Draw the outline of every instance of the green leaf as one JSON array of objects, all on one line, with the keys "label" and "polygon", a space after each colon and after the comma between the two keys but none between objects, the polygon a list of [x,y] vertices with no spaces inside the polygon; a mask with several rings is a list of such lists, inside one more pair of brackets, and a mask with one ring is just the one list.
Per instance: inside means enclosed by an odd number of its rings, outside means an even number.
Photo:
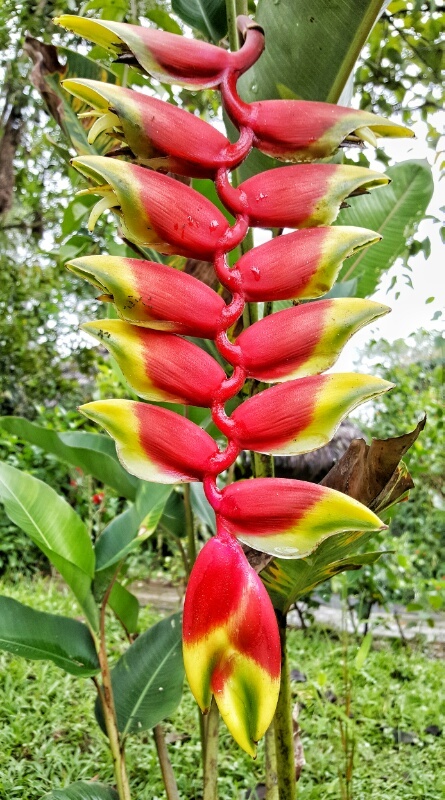
[{"label": "green leaf", "polygon": [[182,35],[182,30],[176,21],[163,9],[156,8],[152,10],[144,10],[144,16],[156,24],[160,28],[168,32]]},{"label": "green leaf", "polygon": [[32,540],[45,554],[62,576],[77,598],[92,624],[96,625],[96,609],[91,593],[91,586],[95,561],[93,548],[86,526],[69,504],[50,487],[38,479],[7,464],[0,462],[0,501],[4,503],[5,512],[11,520],[29,535]]},{"label": "green leaf", "polygon": [[274,559],[261,573],[261,577],[270,596],[274,607],[284,613],[288,611],[292,604],[312,590],[321,583],[346,570],[355,570],[366,564],[372,564],[382,556],[382,551],[356,554],[356,550],[364,545],[373,534],[369,532],[347,532],[334,535],[322,542],[313,555],[307,558],[295,560]]},{"label": "green leaf", "polygon": [[[122,513],[113,519],[102,532],[95,545],[96,559],[96,571],[104,570],[120,561],[139,543],[153,533],[161,517],[168,499],[173,489],[173,486],[142,482],[140,488],[132,505]],[[138,536],[142,523],[144,529],[142,535]]]},{"label": "green leaf", "polygon": [[68,463],[81,468],[85,473],[90,474],[98,480],[114,488],[118,494],[131,500],[135,498],[139,481],[125,471],[121,466],[117,458],[114,441],[109,436],[79,431],[74,431],[61,433],[36,425],[23,417],[0,417],[0,427],[13,434],[41,448]]},{"label": "green leaf", "polygon": [[127,633],[135,633],[137,629],[139,610],[139,601],[135,596],[119,583],[114,582],[109,598],[109,604],[114,613],[125,629]]},{"label": "green leaf", "polygon": [[[343,0],[337,3],[330,0],[313,0],[306,4],[292,0],[259,0],[255,19],[264,28],[266,47],[260,58],[238,82],[238,90],[245,101],[252,102],[263,99],[296,98],[336,103],[340,100],[347,106],[350,100],[351,74],[360,52],[385,4],[384,0]],[[243,179],[281,164],[253,149],[247,160],[239,168]],[[228,124],[225,117],[229,138],[234,139],[233,126]]]},{"label": "green leaf", "polygon": [[330,291],[324,295],[324,299],[340,297],[357,297],[357,279],[353,278],[349,280],[341,282],[341,281],[336,282]]},{"label": "green leaf", "polygon": [[371,295],[375,290],[382,276],[406,250],[408,237],[414,233],[419,222],[423,219],[432,195],[434,186],[430,168],[426,161],[411,160],[390,168],[386,172],[391,179],[391,184],[379,193],[372,193],[366,196],[349,200],[351,207],[340,212],[338,221],[339,225],[356,225],[374,230],[380,233],[383,238],[381,242],[370,248],[361,251],[355,256],[345,261],[338,280],[346,282],[352,279],[357,279],[356,296],[363,297]]},{"label": "green leaf", "polygon": [[217,43],[224,37],[227,32],[227,21],[225,0],[172,0],[172,9],[182,20],[192,27],[197,29],[203,33],[206,38],[211,39]]},{"label": "green leaf", "polygon": [[44,796],[41,800],[119,800],[119,796],[114,789],[103,784],[94,782],[90,783],[79,781],[63,789],[54,790]]},{"label": "green leaf", "polygon": [[87,626],[79,621],[65,617],[38,611],[7,597],[0,596],[0,649],[31,660],[51,660],[59,667],[72,675],[87,677],[97,674],[100,668],[93,639]]},{"label": "green leaf", "polygon": [[190,483],[192,509],[196,517],[210,529],[214,534],[216,531],[216,525],[214,512],[206,499],[202,483]]},{"label": "green leaf", "polygon": [[370,651],[372,643],[373,638],[373,634],[370,630],[365,636],[362,641],[358,651],[355,657],[354,664],[355,668],[358,670],[362,669]]},{"label": "green leaf", "polygon": [[243,98],[251,102],[255,100],[279,98],[282,85],[294,95],[303,99],[338,102],[362,48],[373,26],[385,4],[383,0],[344,0],[340,3],[329,0],[313,0],[306,4],[292,0],[281,0],[277,3],[270,0],[259,0],[255,19],[265,30],[266,48],[259,60],[240,80]]},{"label": "green leaf", "polygon": [[[152,728],[175,711],[181,699],[184,674],[181,640],[181,614],[176,614],[159,622],[137,638],[113,668],[111,675],[119,731],[125,736],[130,733],[138,733]],[[99,698],[96,703],[96,716],[103,731],[106,732]]]}]

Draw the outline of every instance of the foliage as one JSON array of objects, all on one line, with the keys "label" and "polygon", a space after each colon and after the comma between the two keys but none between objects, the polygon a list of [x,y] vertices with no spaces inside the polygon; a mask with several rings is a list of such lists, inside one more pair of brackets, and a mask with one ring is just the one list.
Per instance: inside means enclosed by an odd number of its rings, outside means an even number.
[{"label": "foliage", "polygon": [[[366,797],[370,791],[381,800],[441,800],[443,793],[443,777],[438,767],[442,760],[443,738],[426,732],[432,725],[443,730],[443,702],[444,662],[436,659],[419,643],[407,652],[399,643],[386,640],[374,644],[360,672],[353,665],[359,643],[351,636],[348,649],[348,660],[352,674],[352,706],[357,752],[353,782],[355,797]],[[95,693],[92,682],[74,680],[50,663],[28,661],[0,652],[0,672],[5,676],[0,713],[0,796],[13,800],[40,800],[51,788],[60,789],[77,780],[90,781],[97,775],[97,765],[102,764],[101,781],[112,783],[112,767],[106,751],[106,741],[99,730],[85,725],[91,714]],[[343,758],[338,722],[343,710],[343,646],[336,636],[315,629],[303,635],[299,630],[289,632],[290,666],[304,674],[306,682],[292,682],[292,697],[299,702],[303,745],[307,765],[303,770],[299,791],[304,800],[318,800],[323,796],[339,800],[338,770],[342,770]],[[178,775],[181,799],[192,800],[199,796],[200,779],[199,746],[195,707],[191,695],[186,691],[180,706],[165,727],[171,761]],[[221,797],[242,799],[248,790],[264,782],[264,751],[260,745],[258,760],[254,763],[234,745],[229,736],[221,735],[221,771],[219,785]],[[164,797],[162,783],[152,735],[146,733],[127,742],[134,795],[142,800]],[[71,617],[75,611],[72,599],[53,582],[34,580],[12,586],[3,584],[0,591],[27,605],[31,603],[42,610]],[[112,625],[110,644],[116,656],[120,651],[120,637],[116,625]],[[141,627],[147,629],[154,621],[153,611],[146,608],[142,610]],[[395,736],[401,731],[412,735],[413,744],[395,744]]]},{"label": "foliage", "polygon": [[356,89],[361,108],[371,108],[385,115],[393,113],[394,109],[399,110],[405,123],[410,124],[417,118],[427,123],[427,135],[429,143],[435,148],[439,137],[437,112],[443,107],[443,85],[440,79],[441,59],[441,31],[442,27],[440,3],[435,0],[392,0],[382,13],[374,28],[361,56],[361,62],[354,76]]},{"label": "foliage", "polygon": [[[6,89],[3,112],[6,123],[2,143],[4,188],[0,235],[6,290],[0,341],[7,342],[0,399],[4,411],[36,416],[38,403],[50,404],[61,400],[83,376],[89,376],[92,358],[81,339],[73,331],[79,320],[96,311],[83,289],[70,287],[58,272],[63,260],[83,254],[87,245],[86,218],[90,200],[70,198],[67,142],[52,120],[41,135],[42,106],[34,90],[23,89],[30,76],[21,51],[25,26],[48,41],[51,33],[44,20],[44,6],[39,6],[35,15],[30,4],[21,5],[19,16],[4,27],[3,40],[11,65],[3,65]],[[152,727],[179,703],[182,680],[178,640],[173,645],[152,629],[136,639],[110,672],[105,653],[104,617],[107,606],[115,613],[130,641],[137,628],[138,602],[123,584],[115,582],[122,559],[155,530],[171,493],[155,487],[152,495],[141,482],[125,481],[113,451],[97,442],[84,447],[80,444],[92,435],[75,431],[71,437],[47,432],[42,428],[13,420],[6,424],[8,431],[7,447],[11,450],[16,432],[33,443],[29,460],[36,458],[35,446],[41,446],[77,467],[81,464],[86,473],[86,500],[74,509],[55,491],[8,464],[2,465],[2,496],[7,512],[51,558],[76,595],[92,629],[104,683],[99,692],[99,719],[108,734],[115,762],[122,755],[127,731]],[[225,32],[225,4],[218,0],[207,7],[192,0],[174,0],[173,9],[183,21],[194,24],[204,36],[218,40]],[[99,12],[103,18],[137,22],[144,13],[162,28],[180,32],[180,26],[161,3],[128,7],[124,0],[120,3],[87,3],[84,12]],[[346,36],[344,53],[332,75],[342,89],[358,52],[381,4],[365,1],[354,19],[359,24],[350,49]],[[171,682],[173,701],[153,677],[163,660],[148,643],[153,639],[170,654],[175,651],[176,664],[162,682]],[[92,475],[103,480],[133,502],[124,508],[122,501],[110,494],[112,511],[123,511],[113,520],[103,514],[104,492],[93,492]],[[76,147],[87,147],[83,125],[66,123],[72,117],[73,106],[63,99],[62,129]],[[198,103],[186,92],[168,91],[172,100],[211,116],[218,110],[208,94]],[[38,612],[20,607],[24,622],[16,642],[8,631],[8,642],[29,656],[29,643],[24,641]],[[116,246],[110,228],[105,222],[97,237],[94,249],[127,255],[131,252],[123,245]],[[137,86],[139,79],[130,66],[111,67],[111,79]],[[93,62],[66,51],[68,69],[87,74]],[[160,710],[156,715],[142,703],[148,686],[154,691]],[[111,684],[118,702],[118,726],[125,734],[117,744],[113,706],[109,694]],[[55,624],[47,617],[44,626],[55,640],[64,623],[60,616]],[[61,100],[59,81],[61,70],[57,69],[46,82]],[[75,403],[91,391],[85,384],[76,393]],[[272,6],[260,0],[257,9],[259,15]],[[422,25],[424,19],[413,14],[409,24]],[[60,244],[60,259],[46,255]],[[26,321],[26,334],[17,328],[18,318]],[[184,565],[187,572],[192,560],[190,546]],[[104,56],[99,47],[91,53],[93,60]],[[26,374],[35,376],[25,387],[21,381]],[[68,780],[86,777],[78,769]],[[103,385],[113,384],[105,369]],[[81,795],[89,796],[89,790],[77,785]],[[50,209],[44,224],[42,206]],[[3,165],[15,163],[15,174]],[[117,774],[119,796],[125,796]],[[279,30],[271,41],[281,43]],[[69,35],[63,44],[77,44]],[[238,786],[246,787],[246,777],[242,776]],[[34,346],[27,351],[24,343],[31,340]],[[71,632],[80,631],[87,631],[73,624]],[[425,211],[418,205],[414,218]],[[137,780],[138,764],[131,762]],[[49,646],[47,655],[54,660],[54,652]],[[84,524],[77,507],[82,505]],[[59,666],[65,659],[58,653]],[[93,506],[101,516],[95,519]],[[79,452],[87,451],[82,462]],[[271,24],[279,17],[273,12]],[[154,84],[155,92],[165,91]],[[69,490],[63,493],[72,501]]]},{"label": "foliage", "polygon": [[371,602],[401,602],[430,613],[444,607],[445,598],[441,582],[445,557],[445,497],[443,439],[443,340],[440,334],[421,330],[406,340],[400,339],[390,343],[384,340],[371,341],[364,351],[363,358],[383,377],[391,375],[396,387],[378,402],[368,422],[368,430],[382,438],[400,433],[408,419],[412,424],[426,413],[426,427],[405,458],[415,484],[408,501],[394,508],[391,518],[391,539],[380,539],[380,546],[396,550],[396,555],[384,558],[372,568],[367,568],[359,575],[349,576],[351,594],[361,598],[365,611]]}]

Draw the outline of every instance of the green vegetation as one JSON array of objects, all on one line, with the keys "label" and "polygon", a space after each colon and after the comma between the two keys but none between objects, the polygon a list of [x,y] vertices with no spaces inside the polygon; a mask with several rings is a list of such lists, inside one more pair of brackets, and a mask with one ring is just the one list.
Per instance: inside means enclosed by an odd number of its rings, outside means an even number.
[{"label": "green vegetation", "polygon": [[[188,496],[178,486],[171,493],[125,476],[109,446],[74,408],[85,400],[133,396],[115,363],[78,333],[80,323],[104,313],[92,290],[63,268],[67,259],[86,253],[135,254],[116,239],[116,226],[103,216],[91,238],[86,221],[93,197],[74,197],[85,184],[70,167],[69,158],[86,146],[86,130],[75,119],[71,99],[59,88],[61,75],[103,78],[94,62],[80,55],[78,38],[54,27],[51,17],[76,10],[72,1],[44,2],[5,0],[0,5],[0,191],[0,462],[41,480],[61,496],[92,542],[74,554],[81,559],[95,547],[98,566],[92,589],[99,607],[120,557],[127,554],[110,607],[122,614],[127,631],[143,632],[159,619],[158,612],[143,608],[137,623],[137,602],[124,588],[131,579],[157,574],[184,585],[191,560],[185,533],[193,510],[197,547],[206,539],[214,521],[194,484]],[[289,632],[290,668],[305,674],[306,680],[292,682],[293,699],[297,702],[306,764],[297,795],[305,800],[441,800],[445,795],[445,716],[443,655],[419,640],[413,643],[348,639],[314,627],[305,632]],[[304,13],[296,35],[296,0],[236,0],[266,24],[277,71],[245,76],[246,100],[275,96],[338,100],[339,89],[345,89],[341,102],[383,114],[418,128],[430,149],[439,143],[438,116],[444,95],[440,83],[441,33],[440,4],[432,0],[381,0],[381,13],[366,44],[352,30],[365,8],[377,8],[371,0],[345,2],[342,9],[361,7],[348,29],[329,0],[313,0],[315,12],[336,16],[339,27],[327,26],[336,41],[335,59],[314,62],[315,20]],[[371,537],[369,547],[395,552],[319,586],[320,595],[342,591],[359,612],[361,630],[374,604],[401,603],[433,623],[433,613],[445,609],[445,496],[443,448],[443,340],[421,331],[406,342],[372,342],[364,356],[366,372],[380,375],[398,386],[375,404],[366,433],[368,440],[405,434],[425,412],[428,424],[404,460],[416,483],[409,500],[391,510],[391,530]],[[93,779],[113,786],[115,779],[108,742],[94,719],[95,687],[92,680],[64,674],[49,661],[30,662],[0,650],[0,800],[38,800],[50,790]],[[410,258],[421,250],[428,259],[431,241],[416,239],[433,187],[427,162],[409,161],[394,166],[379,146],[374,156],[393,178],[385,200],[378,192],[342,211],[341,223],[369,227],[385,235],[381,247],[347,260],[334,294],[370,296],[390,266],[395,265],[393,281],[409,278]],[[0,593],[33,609],[80,619],[83,613],[32,536],[21,531],[19,511],[12,522],[0,502]],[[192,0],[107,0],[85,4],[80,13],[138,24],[142,21],[179,34],[185,21],[207,40],[218,42],[225,33],[225,0],[203,3]],[[202,800],[201,746],[196,705],[187,687],[175,715],[162,723],[181,800]],[[255,763],[240,750],[224,728],[221,732],[218,786],[221,800],[256,798],[255,787],[265,782],[264,741]],[[153,92],[212,121],[221,117],[217,93],[167,89],[140,76],[130,65],[115,65],[96,47],[91,58],[105,61],[108,79]],[[126,744],[131,787],[137,800],[166,800],[152,730],[144,730]],[[107,615],[107,642],[112,667],[125,649],[122,628]],[[57,507],[42,499],[39,516],[54,526],[52,545],[57,544]],[[343,162],[369,166],[369,149],[341,154]],[[351,67],[349,37],[356,38],[358,62],[350,81],[344,84]],[[190,410],[190,418],[204,427],[210,423],[207,411]],[[91,443],[82,454],[78,437],[94,431]],[[20,639],[23,627],[16,623],[11,638]],[[184,268],[183,260],[172,258],[171,267]],[[318,594],[307,597],[309,605],[319,602]],[[32,629],[32,613],[21,612]],[[205,195],[206,181],[195,183]],[[49,45],[60,45],[57,57]]]},{"label": "green vegetation", "polygon": [[[347,662],[349,666],[351,715],[348,724],[356,742],[352,797],[359,800],[374,796],[382,800],[441,800],[445,787],[445,778],[439,768],[445,756],[444,734],[445,700],[442,689],[445,679],[445,663],[418,641],[409,650],[390,640],[375,642],[360,671],[354,665],[359,643],[351,636],[347,648]],[[2,696],[0,715],[0,799],[5,800],[39,800],[46,791],[97,776],[103,782],[113,783],[113,773],[105,738],[93,720],[94,686],[88,679],[74,679],[47,662],[29,662],[1,652]],[[303,746],[307,763],[300,780],[299,799],[341,798],[340,779],[344,766],[339,720],[345,721],[344,645],[340,637],[315,628],[307,633],[292,630],[289,637],[291,669],[300,670],[307,678],[307,682],[292,682],[294,699],[299,702]],[[200,796],[199,742],[196,706],[187,690],[176,714],[164,724],[170,757],[177,775],[180,795],[183,800],[197,800]],[[227,732],[221,730],[220,777],[220,796],[232,800],[246,797],[246,792],[264,780],[263,744],[256,763],[238,749]],[[152,734],[148,733],[128,740],[128,760],[133,792],[141,800],[161,800],[164,795]],[[52,581],[37,579],[14,586],[3,584],[0,592],[41,610],[75,616],[75,602]],[[142,631],[155,620],[153,611],[144,608],[140,618]],[[117,657],[117,635],[112,650]]]}]

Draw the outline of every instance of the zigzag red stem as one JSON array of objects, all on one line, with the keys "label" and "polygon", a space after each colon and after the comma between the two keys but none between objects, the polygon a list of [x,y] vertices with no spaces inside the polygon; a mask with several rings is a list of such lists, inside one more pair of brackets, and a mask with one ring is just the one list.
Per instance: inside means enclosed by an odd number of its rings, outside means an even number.
[{"label": "zigzag red stem", "polygon": [[[216,483],[217,475],[232,466],[241,451],[237,435],[237,423],[225,412],[225,403],[236,396],[244,384],[247,374],[243,364],[243,356],[241,348],[229,340],[228,331],[242,315],[245,305],[241,274],[236,266],[230,268],[227,259],[227,253],[239,245],[246,235],[249,227],[249,219],[247,214],[238,214],[235,223],[225,234],[218,243],[218,249],[215,253],[213,264],[216,276],[220,282],[232,295],[231,302],[225,306],[221,315],[218,334],[215,341],[219,352],[234,369],[232,375],[224,380],[215,396],[211,411],[214,423],[227,439],[227,447],[210,460],[208,474],[203,478],[204,490],[208,501],[217,515],[221,500],[221,494]],[[229,178],[229,169],[227,165],[218,170],[215,182],[221,201],[230,209],[233,204],[232,199],[235,192],[238,200],[239,193],[231,186]],[[253,134],[250,128],[243,128],[241,135],[252,142]]]}]

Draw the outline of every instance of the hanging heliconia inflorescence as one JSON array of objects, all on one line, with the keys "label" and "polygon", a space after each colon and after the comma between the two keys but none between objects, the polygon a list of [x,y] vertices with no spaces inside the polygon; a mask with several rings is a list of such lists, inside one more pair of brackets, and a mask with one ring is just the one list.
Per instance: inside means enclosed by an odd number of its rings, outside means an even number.
[{"label": "hanging heliconia inflorescence", "polygon": [[[89,141],[105,131],[122,143],[119,151],[126,160],[91,155],[74,159],[72,164],[96,185],[84,191],[102,196],[90,214],[90,230],[103,210],[112,209],[119,217],[123,236],[139,246],[148,246],[162,253],[212,261],[219,282],[232,294],[230,303],[199,280],[162,263],[104,255],[76,258],[69,268],[100,289],[100,299],[113,303],[120,318],[89,323],[84,328],[109,349],[135,392],[144,400],[180,403],[211,408],[213,420],[228,442],[222,449],[208,433],[183,416],[150,403],[121,400],[94,401],[81,407],[84,414],[104,427],[115,440],[120,459],[129,472],[144,480],[168,483],[202,481],[207,499],[216,515],[217,533],[202,547],[191,573],[185,599],[183,634],[185,668],[190,687],[202,711],[208,711],[213,694],[225,722],[239,745],[251,754],[272,721],[278,697],[280,677],[280,640],[273,606],[260,578],[249,564],[239,542],[283,559],[306,557],[323,539],[340,531],[382,529],[382,523],[369,509],[343,494],[321,486],[295,480],[255,478],[219,488],[217,481],[244,449],[265,454],[299,454],[326,445],[343,418],[359,404],[391,388],[384,380],[357,374],[320,374],[333,364],[345,342],[354,332],[389,309],[364,299],[328,299],[291,307],[260,319],[235,337],[231,332],[247,303],[317,299],[330,289],[345,258],[380,239],[376,232],[354,227],[330,227],[346,199],[389,183],[385,176],[365,168],[329,163],[308,163],[275,168],[234,186],[229,176],[254,147],[271,156],[290,162],[328,158],[343,142],[376,142],[378,136],[408,136],[408,130],[370,113],[317,102],[274,100],[245,104],[236,93],[237,78],[259,58],[264,46],[264,31],[247,17],[237,19],[244,44],[237,53],[165,32],[112,21],[62,16],[58,23],[113,52],[119,61],[134,64],[163,82],[179,83],[195,89],[220,88],[225,109],[240,133],[236,143],[193,114],[143,93],[90,80],[66,80],[65,89],[92,106]],[[297,229],[244,253],[232,268],[226,255],[243,241],[250,226]],[[220,199],[235,218],[233,226],[207,198],[165,172],[214,180]],[[228,416],[224,405],[239,393],[247,378],[275,385],[247,398]],[[183,336],[211,339],[232,369],[229,378],[213,357]]]}]

